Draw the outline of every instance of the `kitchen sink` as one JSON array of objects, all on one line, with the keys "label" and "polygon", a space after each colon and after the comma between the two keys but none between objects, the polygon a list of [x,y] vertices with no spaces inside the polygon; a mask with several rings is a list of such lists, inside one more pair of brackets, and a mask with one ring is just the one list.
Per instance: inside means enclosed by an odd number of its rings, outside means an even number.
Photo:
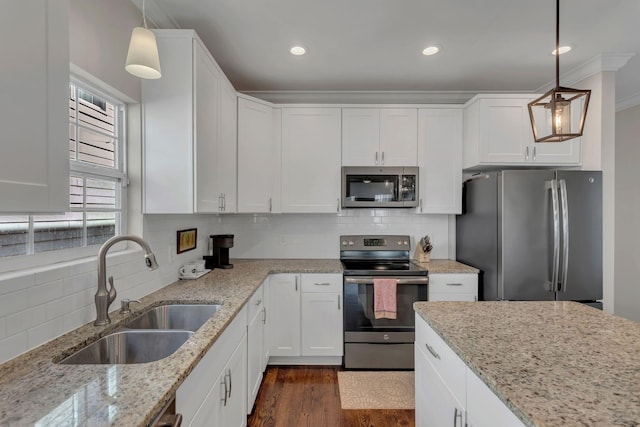
[{"label": "kitchen sink", "polygon": [[133,319],[123,326],[128,329],[151,329],[195,331],[199,328],[220,309],[221,304],[169,304],[156,307],[149,310]]},{"label": "kitchen sink", "polygon": [[102,338],[62,360],[60,364],[131,364],[153,362],[169,356],[173,353],[193,335],[193,331],[151,330],[127,330],[113,333]]}]

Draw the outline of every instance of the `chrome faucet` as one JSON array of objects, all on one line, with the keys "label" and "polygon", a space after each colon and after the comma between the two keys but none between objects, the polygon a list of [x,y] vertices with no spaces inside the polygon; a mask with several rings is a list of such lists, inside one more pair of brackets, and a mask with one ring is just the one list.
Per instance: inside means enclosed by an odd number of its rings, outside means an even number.
[{"label": "chrome faucet", "polygon": [[108,325],[111,321],[108,314],[108,308],[115,299],[117,294],[113,283],[113,275],[108,278],[110,287],[107,291],[106,282],[106,255],[109,249],[115,244],[121,241],[128,240],[139,244],[145,250],[145,263],[149,270],[154,270],[158,268],[155,256],[146,242],[140,237],[133,235],[119,235],[111,238],[104,242],[98,253],[98,290],[94,297],[97,316],[94,325],[99,326]]}]

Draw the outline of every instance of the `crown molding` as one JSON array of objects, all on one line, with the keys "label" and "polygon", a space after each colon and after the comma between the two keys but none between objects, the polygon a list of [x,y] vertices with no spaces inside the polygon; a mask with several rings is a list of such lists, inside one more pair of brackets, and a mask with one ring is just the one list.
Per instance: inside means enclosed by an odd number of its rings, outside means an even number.
[{"label": "crown molding", "polygon": [[[617,71],[625,65],[636,53],[613,53],[611,54],[599,54],[587,61],[567,72],[561,75],[560,79],[563,86],[570,86],[596,74],[608,71]],[[539,88],[536,92],[544,93],[556,86],[555,79]]]},{"label": "crown molding", "polygon": [[616,100],[616,112],[617,112],[633,107],[640,105],[640,92],[638,92],[634,94],[621,100]]},{"label": "crown molding", "polygon": [[332,103],[339,104],[463,104],[476,95],[478,91],[454,91],[450,92],[440,91],[240,91],[241,93],[276,104],[292,104],[301,103],[324,104]]}]

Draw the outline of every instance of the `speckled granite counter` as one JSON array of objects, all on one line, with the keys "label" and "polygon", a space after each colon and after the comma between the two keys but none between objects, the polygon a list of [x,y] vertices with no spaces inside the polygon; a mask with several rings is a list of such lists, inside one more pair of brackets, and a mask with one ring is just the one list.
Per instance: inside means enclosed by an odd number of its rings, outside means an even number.
[{"label": "speckled granite counter", "polygon": [[436,274],[457,274],[461,273],[466,274],[475,274],[480,273],[478,269],[456,261],[447,259],[431,259],[430,262],[424,263],[415,263],[426,269],[431,273]]},{"label": "speckled granite counter", "polygon": [[413,304],[416,311],[428,323],[507,406],[528,426],[640,426],[640,324],[574,302],[425,302]]},{"label": "speckled granite counter", "polygon": [[[142,299],[142,304],[132,306],[133,314],[125,315],[111,313],[112,324],[105,327],[98,327],[88,324],[41,346],[0,366],[0,426],[147,426],[175,393],[180,384],[224,330],[247,300],[270,273],[343,273],[339,260],[233,260],[234,268],[229,270],[215,270],[200,279],[176,282]],[[122,326],[124,322],[150,307],[171,302],[223,303],[223,307],[172,355],[157,362],[127,365],[60,365],[53,362]]]}]

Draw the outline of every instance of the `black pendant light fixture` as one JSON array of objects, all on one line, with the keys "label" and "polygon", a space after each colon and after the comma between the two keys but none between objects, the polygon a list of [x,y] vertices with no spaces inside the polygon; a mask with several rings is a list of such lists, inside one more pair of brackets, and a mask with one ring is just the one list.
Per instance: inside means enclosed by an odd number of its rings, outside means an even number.
[{"label": "black pendant light fixture", "polygon": [[559,8],[560,0],[556,0],[556,48],[555,52],[556,66],[556,83],[555,88],[549,91],[539,98],[528,104],[529,113],[535,141],[540,142],[561,142],[578,137],[582,135],[590,97],[591,90],[583,90],[561,87],[559,83],[559,44]]}]

